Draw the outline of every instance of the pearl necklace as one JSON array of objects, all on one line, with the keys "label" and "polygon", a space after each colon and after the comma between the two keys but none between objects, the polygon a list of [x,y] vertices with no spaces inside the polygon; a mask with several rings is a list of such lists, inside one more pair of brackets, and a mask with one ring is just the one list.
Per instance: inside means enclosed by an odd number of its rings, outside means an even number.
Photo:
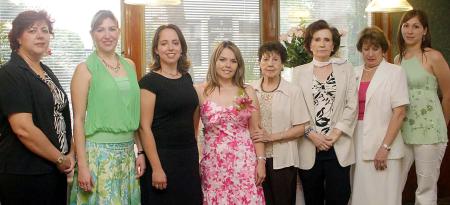
[{"label": "pearl necklace", "polygon": [[367,68],[365,65],[363,69],[363,70],[369,72],[376,70],[378,67],[378,65],[371,68]]}]

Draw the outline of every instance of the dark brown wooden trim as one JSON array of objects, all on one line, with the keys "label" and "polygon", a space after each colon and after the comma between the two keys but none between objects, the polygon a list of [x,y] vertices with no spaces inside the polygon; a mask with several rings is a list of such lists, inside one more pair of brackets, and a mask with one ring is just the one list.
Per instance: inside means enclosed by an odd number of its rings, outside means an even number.
[{"label": "dark brown wooden trim", "polygon": [[261,43],[263,43],[269,41],[278,41],[279,37],[279,4],[279,0],[264,0],[259,2],[261,2],[260,16],[261,20]]},{"label": "dark brown wooden trim", "polygon": [[[385,34],[387,38],[390,42],[393,42],[392,35],[391,16],[389,13],[372,13],[372,19],[373,25],[374,25],[382,29]],[[387,52],[386,59],[388,62],[393,63],[393,59],[394,57],[392,53],[392,45],[391,45]]]},{"label": "dark brown wooden trim", "polygon": [[122,48],[124,56],[133,60],[136,66],[136,73],[139,80],[145,73],[145,37],[144,16],[145,6],[137,5],[130,5],[122,3],[123,19],[122,33],[123,37],[123,44]]}]

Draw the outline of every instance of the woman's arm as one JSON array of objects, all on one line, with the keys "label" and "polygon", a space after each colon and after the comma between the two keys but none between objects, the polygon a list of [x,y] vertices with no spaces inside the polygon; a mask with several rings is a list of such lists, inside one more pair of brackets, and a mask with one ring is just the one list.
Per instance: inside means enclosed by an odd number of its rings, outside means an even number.
[{"label": "woman's arm", "polygon": [[386,160],[389,153],[389,148],[397,136],[400,129],[403,123],[403,120],[406,116],[406,105],[404,105],[397,107],[393,108],[393,114],[389,122],[388,128],[385,136],[382,143],[377,152],[374,159],[374,165],[376,170],[383,170],[388,167],[387,166]]},{"label": "woman's arm", "polygon": [[442,108],[446,125],[450,124],[449,123],[450,117],[450,71],[449,66],[445,60],[441,53],[435,50],[431,50],[430,53],[431,63],[433,72],[438,81],[439,89],[442,95]]},{"label": "woman's arm", "polygon": [[253,134],[252,138],[254,142],[260,142],[264,143],[269,142],[273,142],[286,140],[290,140],[298,138],[304,134],[305,128],[305,124],[297,124],[285,131],[269,134],[264,130],[257,130],[254,132],[252,132]]},{"label": "woman's arm", "polygon": [[141,92],[141,117],[139,130],[139,134],[146,156],[149,160],[152,170],[152,186],[158,189],[165,189],[167,186],[167,180],[166,175],[161,164],[159,156],[157,150],[155,141],[154,136],[152,132],[151,127],[153,121],[155,105],[156,101],[156,95],[148,90],[141,89],[140,94]]},{"label": "woman's arm", "polygon": [[343,67],[343,68],[347,74],[346,84],[345,103],[343,112],[341,118],[337,121],[335,126],[330,134],[327,138],[330,146],[331,146],[338,140],[341,135],[345,133],[347,137],[352,137],[356,125],[357,117],[357,106],[358,102],[357,95],[357,91],[356,78],[352,67],[350,64]]},{"label": "woman's arm", "polygon": [[80,63],[77,67],[74,73],[71,83],[72,109],[73,107],[73,118],[74,138],[76,153],[78,168],[78,181],[80,188],[86,191],[91,191],[93,184],[93,180],[90,174],[88,163],[86,156],[85,143],[85,131],[84,129],[87,103],[89,86],[90,86],[91,75],[85,63]]},{"label": "woman's arm", "polygon": [[194,129],[195,133],[196,140],[198,140],[198,135],[200,119],[200,104],[201,106],[203,102],[203,98],[204,84],[197,84],[195,85],[194,86],[195,90],[197,94],[198,98],[199,105],[197,106],[193,116]]},{"label": "woman's arm", "polygon": [[58,169],[62,172],[69,173],[72,169],[74,163],[70,157],[60,163],[57,162],[60,157],[64,157],[60,151],[51,143],[45,135],[33,122],[32,113],[17,113],[9,115],[8,119],[10,124],[13,132],[17,135],[18,139],[24,144],[27,149],[41,157],[46,159],[56,164]]},{"label": "woman's arm", "polygon": [[[253,141],[255,148],[257,159],[256,181],[256,185],[261,185],[266,175],[265,164],[265,152],[264,143],[260,142],[257,142]],[[260,122],[260,109],[258,100],[256,94],[254,90],[251,86],[249,86],[245,88],[246,93],[247,93],[252,101],[253,106],[257,109],[256,110],[252,112],[249,127],[250,133],[254,132],[256,130],[261,129],[259,128]]]},{"label": "woman's arm", "polygon": [[137,132],[135,132],[134,139],[138,153],[136,159],[136,167],[135,165],[136,178],[140,178],[144,173],[146,168],[145,159],[144,154],[145,156],[145,152],[143,150],[142,144],[140,140],[139,133]]}]

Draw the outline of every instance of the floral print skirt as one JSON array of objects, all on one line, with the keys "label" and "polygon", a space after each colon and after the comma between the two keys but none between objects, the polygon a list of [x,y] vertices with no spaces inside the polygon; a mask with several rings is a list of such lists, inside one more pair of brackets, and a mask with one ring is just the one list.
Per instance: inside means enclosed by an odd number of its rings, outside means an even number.
[{"label": "floral print skirt", "polygon": [[110,204],[133,205],[140,204],[140,189],[139,182],[135,175],[135,162],[134,145],[133,141],[122,143],[98,143],[86,141],[86,149],[89,169],[90,169],[94,184],[92,192],[84,192],[78,185],[77,179],[78,173],[77,174],[78,168],[76,168],[70,197],[70,205],[99,204]]}]

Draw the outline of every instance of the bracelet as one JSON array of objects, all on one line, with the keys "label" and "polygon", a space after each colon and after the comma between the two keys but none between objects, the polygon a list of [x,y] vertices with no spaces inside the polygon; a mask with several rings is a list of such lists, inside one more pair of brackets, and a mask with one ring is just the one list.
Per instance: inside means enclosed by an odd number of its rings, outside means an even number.
[{"label": "bracelet", "polygon": [[262,160],[266,161],[266,157],[262,156],[257,156],[257,158],[256,156],[257,160]]},{"label": "bracelet", "polygon": [[56,163],[58,165],[64,164],[63,163],[65,160],[66,162],[66,156],[65,155],[61,153],[61,155],[57,158]]},{"label": "bracelet", "polygon": [[140,154],[144,155],[145,154],[144,150],[141,150],[137,152],[137,155],[142,155]]},{"label": "bracelet", "polygon": [[313,131],[314,131],[314,128],[311,126],[307,128],[304,132],[304,136],[307,138],[309,138],[309,134]]},{"label": "bracelet", "polygon": [[392,150],[391,149],[391,146],[386,145],[388,144],[383,144],[382,147],[388,151]]}]

